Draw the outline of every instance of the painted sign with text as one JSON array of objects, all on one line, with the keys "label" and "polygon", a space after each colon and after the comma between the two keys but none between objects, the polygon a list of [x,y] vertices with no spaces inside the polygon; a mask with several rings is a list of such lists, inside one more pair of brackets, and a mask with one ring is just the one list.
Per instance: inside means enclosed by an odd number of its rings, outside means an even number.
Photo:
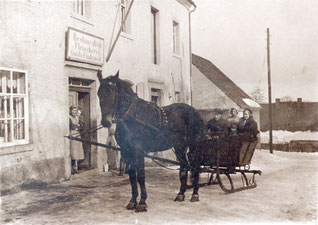
[{"label": "painted sign with text", "polygon": [[104,41],[103,39],[87,33],[73,29],[74,28],[69,28],[67,34],[67,42],[66,59],[71,60],[77,61],[84,62],[97,65],[101,65],[103,64],[104,52]]}]

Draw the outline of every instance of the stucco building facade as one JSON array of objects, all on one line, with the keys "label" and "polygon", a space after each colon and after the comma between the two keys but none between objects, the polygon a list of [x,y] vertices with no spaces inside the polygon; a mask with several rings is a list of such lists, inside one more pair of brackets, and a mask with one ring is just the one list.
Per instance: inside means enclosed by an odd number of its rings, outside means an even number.
[{"label": "stucco building facade", "polygon": [[210,61],[193,53],[192,58],[192,97],[193,101],[192,105],[201,112],[201,115],[206,122],[214,117],[214,108],[219,108],[223,110],[225,119],[229,114],[229,110],[233,108],[237,109],[241,115],[244,109],[248,108],[252,110],[254,118],[258,124],[259,129],[260,127],[260,105],[257,103],[218,68]]},{"label": "stucco building facade", "polygon": [[[69,105],[79,105],[82,110],[82,117],[87,130],[100,124],[99,100],[96,94],[99,84],[96,74],[100,68],[105,76],[114,74],[120,69],[120,78],[129,80],[140,97],[164,105],[176,102],[184,102],[190,104],[190,57],[190,16],[195,4],[188,0],[168,0],[122,1],[118,0],[106,1],[32,1],[11,1],[5,0],[0,2],[0,64],[1,86],[0,90],[1,106],[0,123],[1,127],[0,138],[1,190],[5,192],[25,183],[40,182],[52,183],[68,179],[71,174],[69,141],[66,137],[69,133]],[[86,145],[84,163],[101,171],[107,159],[104,149]],[[104,143],[106,139],[108,130],[104,128],[85,136],[85,138]]]}]

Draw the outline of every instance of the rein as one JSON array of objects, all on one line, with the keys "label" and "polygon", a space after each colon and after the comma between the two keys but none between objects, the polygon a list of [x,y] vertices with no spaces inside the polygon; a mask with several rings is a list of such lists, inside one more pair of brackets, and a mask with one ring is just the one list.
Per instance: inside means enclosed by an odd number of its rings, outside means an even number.
[{"label": "rein", "polygon": [[[108,149],[112,149],[117,151],[121,151],[121,148],[116,147],[109,145],[104,144],[97,142],[92,141],[90,140],[79,138],[78,137],[69,135],[70,136],[63,136],[71,140],[73,140],[88,143],[92,145],[98,146],[101,147]],[[179,166],[180,164],[176,161],[171,160],[159,157],[153,156],[146,154],[145,153],[145,157],[152,159],[152,161],[159,165],[160,166],[167,169],[172,170],[180,170],[178,169],[172,169],[158,162],[159,161],[166,163],[168,163]]]}]

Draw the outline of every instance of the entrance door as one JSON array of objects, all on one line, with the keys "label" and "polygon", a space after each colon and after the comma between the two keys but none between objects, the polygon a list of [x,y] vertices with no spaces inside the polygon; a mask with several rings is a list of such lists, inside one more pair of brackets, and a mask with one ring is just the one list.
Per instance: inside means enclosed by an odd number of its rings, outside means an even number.
[{"label": "entrance door", "polygon": [[[89,140],[91,140],[91,134],[87,132],[89,131],[91,126],[90,123],[90,94],[89,90],[84,90],[78,89],[74,87],[70,87],[69,94],[69,105],[72,106],[70,105],[78,106],[79,110],[81,113],[79,118],[83,123],[84,125],[82,133],[81,138]],[[91,166],[91,146],[87,143],[83,143],[84,154],[84,158],[85,158],[79,165],[79,169],[89,169]]]}]

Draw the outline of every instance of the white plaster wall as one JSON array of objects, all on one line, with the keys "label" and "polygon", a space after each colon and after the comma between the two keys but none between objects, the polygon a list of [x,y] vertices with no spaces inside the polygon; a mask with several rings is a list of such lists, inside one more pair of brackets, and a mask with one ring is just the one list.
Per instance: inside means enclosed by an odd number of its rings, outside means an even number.
[{"label": "white plaster wall", "polygon": [[239,109],[239,106],[232,100],[219,88],[203,74],[194,66],[192,66],[192,71],[193,93],[193,106],[198,109],[211,109],[216,108],[225,109],[229,109],[233,107]]},{"label": "white plaster wall", "polygon": [[[145,87],[145,95],[149,101],[149,95],[148,78],[159,80],[164,82],[164,89],[166,93],[164,95],[164,105],[169,104],[168,93],[174,94],[172,84],[171,73],[176,72],[181,78],[175,80],[184,83],[175,85],[183,86],[187,96],[187,103],[189,103],[190,83],[189,51],[188,10],[182,5],[176,1],[166,0],[160,1],[135,1],[131,13],[131,35],[121,35],[116,47],[110,60],[104,67],[105,74],[113,74],[120,68],[120,76],[131,80],[136,84],[144,81]],[[159,60],[160,64],[156,65],[151,62],[151,6],[155,7],[159,12],[159,49],[160,53]],[[174,57],[172,45],[172,23],[173,19],[179,21],[180,27],[180,46],[181,50],[180,55]],[[105,45],[108,46],[107,40]]]},{"label": "white plaster wall", "polygon": [[[119,27],[115,20],[117,11],[117,0],[109,1],[91,1],[89,19],[80,20],[72,16],[72,8],[71,1],[45,1],[23,0],[19,1],[3,0],[0,4],[0,67],[6,67],[27,70],[29,82],[29,98],[30,144],[0,149],[0,163],[2,169],[31,167],[37,162],[60,158],[65,160],[64,168],[66,172],[59,179],[68,178],[70,174],[69,141],[63,137],[68,134],[68,95],[69,91],[68,78],[73,77],[95,80],[96,91],[99,84],[96,78],[96,70],[102,68],[104,75],[114,74],[120,68],[120,76],[130,80],[136,84],[143,82],[145,89],[145,99],[149,97],[148,79],[150,78],[162,81],[164,90],[164,105],[171,103],[168,96],[174,93],[175,89],[171,80],[171,73],[178,74],[175,85],[183,88],[185,102],[190,103],[190,93],[189,38],[188,9],[177,1],[165,0],[156,1],[152,0],[135,1],[131,13],[131,33],[127,35],[121,35],[109,62],[100,67],[79,63],[70,63],[65,61],[65,44],[67,28],[71,27],[86,32],[104,39],[104,55],[106,59],[113,29],[115,30],[114,39]],[[159,10],[160,65],[154,65],[151,61],[151,5]],[[174,57],[172,46],[172,20],[178,21],[180,25],[180,55]],[[23,174],[22,181],[31,178],[48,180],[53,179],[50,173],[54,168],[48,165],[42,169],[47,173],[40,175],[40,171],[31,170],[30,174]],[[100,169],[105,160],[104,149],[94,149],[96,163]],[[94,97],[96,108],[91,109],[93,117],[100,123],[99,99]],[[106,141],[107,129],[102,129],[97,135],[97,139],[102,142]]]}]

